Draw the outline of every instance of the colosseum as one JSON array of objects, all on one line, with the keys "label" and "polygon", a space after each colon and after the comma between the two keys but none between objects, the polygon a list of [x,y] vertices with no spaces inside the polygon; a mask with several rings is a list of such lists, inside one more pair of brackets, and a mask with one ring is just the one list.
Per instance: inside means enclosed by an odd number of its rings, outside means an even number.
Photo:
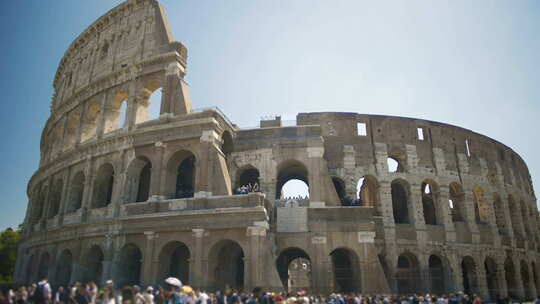
[{"label": "colosseum", "polygon": [[[438,122],[411,118],[349,113],[299,113],[294,124],[286,126],[279,117],[261,120],[259,128],[241,129],[216,108],[193,110],[186,81],[187,47],[173,39],[163,7],[155,0],[128,0],[106,13],[86,29],[68,48],[54,77],[51,113],[42,133],[40,165],[27,186],[29,201],[16,268],[16,282],[27,283],[46,275],[54,285],[93,280],[100,283],[112,278],[119,284],[155,284],[172,275],[193,286],[210,291],[230,287],[247,291],[257,285],[270,290],[292,290],[303,288],[316,293],[347,292],[408,294],[414,292],[447,293],[461,291],[493,297],[510,295],[519,298],[530,298],[540,292],[540,218],[527,164],[512,149],[495,140],[462,128]],[[309,187],[309,197],[283,197],[282,188],[289,180],[300,180]],[[161,94],[157,118],[150,115],[153,94]]]}]

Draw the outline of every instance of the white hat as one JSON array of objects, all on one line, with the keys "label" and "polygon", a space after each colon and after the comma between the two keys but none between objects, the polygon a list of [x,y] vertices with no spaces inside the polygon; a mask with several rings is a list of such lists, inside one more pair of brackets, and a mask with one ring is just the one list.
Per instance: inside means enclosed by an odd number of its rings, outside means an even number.
[{"label": "white hat", "polygon": [[107,280],[106,283],[107,284],[109,285],[113,284],[113,280]]},{"label": "white hat", "polygon": [[166,279],[165,282],[166,283],[173,286],[180,288],[182,287],[182,284],[180,280],[174,277],[170,277]]},{"label": "white hat", "polygon": [[147,289],[147,291],[153,291],[153,287],[152,286],[148,286]]}]

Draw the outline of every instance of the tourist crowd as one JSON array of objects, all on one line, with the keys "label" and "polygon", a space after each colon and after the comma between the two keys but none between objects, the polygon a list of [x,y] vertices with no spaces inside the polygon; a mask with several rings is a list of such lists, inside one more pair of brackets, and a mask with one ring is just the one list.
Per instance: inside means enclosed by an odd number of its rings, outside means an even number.
[{"label": "tourist crowd", "polygon": [[246,194],[254,192],[260,192],[260,188],[258,183],[256,182],[253,184],[249,183],[246,185],[242,185],[238,187],[234,190],[234,194]]},{"label": "tourist crowd", "polygon": [[[116,289],[113,281],[109,280],[103,288],[99,289],[93,281],[85,284],[77,282],[66,288],[60,287],[53,291],[46,278],[28,287],[20,287],[16,290],[0,291],[0,304],[473,304],[494,303],[499,304],[524,303],[520,301],[513,301],[509,298],[499,299],[495,301],[487,301],[476,295],[469,296],[461,292],[453,294],[437,296],[433,295],[416,295],[400,296],[380,295],[372,296],[355,293],[343,294],[333,293],[327,296],[319,295],[311,295],[302,290],[292,293],[277,293],[265,292],[260,288],[254,288],[251,293],[237,292],[228,288],[224,291],[209,293],[184,285],[176,278],[170,277],[165,280],[162,286],[149,286],[144,289],[136,285]],[[540,304],[540,297],[538,297],[529,303]]]}]

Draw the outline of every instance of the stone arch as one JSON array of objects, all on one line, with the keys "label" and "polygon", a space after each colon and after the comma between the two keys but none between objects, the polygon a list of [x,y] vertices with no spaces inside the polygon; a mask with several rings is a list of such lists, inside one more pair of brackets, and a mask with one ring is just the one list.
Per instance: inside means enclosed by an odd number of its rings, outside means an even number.
[{"label": "stone arch", "polygon": [[71,281],[72,270],[73,266],[73,256],[70,250],[66,249],[62,251],[57,260],[56,274],[55,279],[56,277],[56,285],[67,287]]},{"label": "stone arch", "polygon": [[260,189],[260,174],[259,170],[255,167],[251,165],[246,165],[238,170],[236,176],[237,176],[236,181],[236,188],[239,188],[243,186],[247,186],[251,184],[253,188],[256,183],[256,187]]},{"label": "stone arch", "polygon": [[161,81],[156,79],[152,79],[145,84],[144,88],[140,91],[140,96],[136,105],[135,123],[138,124],[151,120],[157,119],[160,117],[161,109],[163,98],[162,96],[163,92]]},{"label": "stone arch", "polygon": [[85,186],[85,176],[83,172],[79,170],[74,176],[71,182],[69,191],[67,204],[67,208],[66,213],[72,213],[78,210],[82,207],[82,203]]},{"label": "stone arch", "polygon": [[524,237],[532,238],[532,234],[529,228],[530,219],[528,217],[529,212],[526,204],[523,200],[520,200],[519,206],[520,204],[521,208],[521,212],[522,220],[524,231]]},{"label": "stone arch", "polygon": [[349,292],[357,292],[361,291],[360,264],[357,254],[353,251],[347,248],[338,248],[329,253],[332,261],[332,266],[334,277],[334,282],[335,290],[342,293]]},{"label": "stone arch", "polygon": [[99,100],[92,100],[87,103],[85,113],[83,117],[83,126],[81,130],[81,142],[87,141],[95,137],[97,134],[98,119],[100,116],[101,110],[101,106]]},{"label": "stone arch", "polygon": [[398,148],[395,148],[388,151],[387,162],[387,164],[388,172],[392,173],[396,172],[401,173],[406,172],[404,164],[406,163],[406,154],[403,150]]},{"label": "stone arch", "polygon": [[131,243],[126,245],[120,250],[119,257],[117,264],[116,280],[118,283],[118,287],[123,287],[127,285],[139,285],[142,265],[142,261],[143,257],[142,252],[137,245]]},{"label": "stone arch", "polygon": [[159,280],[162,281],[168,277],[177,277],[182,283],[187,284],[190,282],[189,273],[190,275],[190,262],[191,254],[189,248],[185,243],[178,241],[171,241],[164,246],[159,254]]},{"label": "stone arch", "polygon": [[278,166],[278,170],[276,186],[276,199],[282,199],[282,189],[285,184],[291,180],[299,180],[303,182],[307,185],[309,190],[309,174],[307,168],[304,164],[299,161],[295,160],[288,160],[283,162]]},{"label": "stone arch", "polygon": [[424,220],[427,225],[436,225],[441,224],[442,217],[440,215],[440,211],[438,207],[438,202],[439,188],[436,182],[430,179],[427,179],[422,182],[421,187],[421,192]]},{"label": "stone arch", "polygon": [[445,283],[448,277],[447,272],[445,268],[445,264],[440,256],[435,254],[431,254],[428,259],[428,265],[430,277],[430,289],[432,294],[439,295],[443,295],[447,287]]},{"label": "stone arch", "polygon": [[216,290],[222,289],[227,285],[234,289],[239,290],[243,289],[245,276],[244,252],[240,244],[232,240],[221,240],[213,245],[209,252],[209,277],[213,278],[214,281],[213,286]]},{"label": "stone arch", "polygon": [[352,201],[347,197],[345,183],[341,178],[336,176],[331,177],[334,188],[339,199],[342,205],[346,206],[347,205],[351,205]]},{"label": "stone arch", "polygon": [[492,300],[494,300],[501,296],[500,291],[501,285],[498,279],[497,272],[497,265],[496,260],[488,256],[485,258],[484,265],[486,276],[486,281],[489,295]]},{"label": "stone arch", "polygon": [[397,262],[396,275],[396,280],[397,284],[398,294],[408,294],[417,293],[421,291],[421,285],[417,282],[421,282],[420,270],[419,263],[417,257],[413,253],[409,252],[405,252],[398,256]]},{"label": "stone arch", "polygon": [[312,286],[311,269],[311,260],[309,255],[303,249],[296,247],[290,247],[281,251],[276,261],[276,267],[280,278],[285,289],[289,292],[303,289],[306,290],[310,290]]},{"label": "stone arch", "polygon": [[125,92],[121,91],[116,93],[112,99],[108,101],[108,104],[106,108],[105,117],[104,133],[108,133],[118,129],[124,128],[126,121],[127,112],[128,94]]},{"label": "stone arch", "polygon": [[529,267],[528,263],[524,260],[521,260],[520,263],[521,278],[522,280],[525,297],[528,299],[533,299],[536,295],[535,293],[534,295],[532,283],[529,273]]},{"label": "stone arch", "polygon": [[466,256],[462,258],[461,265],[463,284],[463,291],[467,294],[471,295],[479,292],[478,286],[477,273],[477,268],[476,263],[471,256]]},{"label": "stone arch", "polygon": [[515,267],[514,263],[510,257],[507,257],[504,264],[505,276],[507,286],[508,294],[510,297],[515,298],[519,298],[519,292],[516,278],[516,274]]},{"label": "stone arch", "polygon": [[464,221],[465,217],[465,208],[464,204],[465,198],[465,194],[461,185],[456,182],[452,182],[449,186],[449,204],[451,212],[453,222],[460,222]]},{"label": "stone arch", "polygon": [[475,213],[475,219],[477,223],[487,223],[489,218],[489,207],[486,201],[485,196],[485,192],[483,188],[479,186],[474,186],[472,192],[473,190],[473,198]]},{"label": "stone arch", "polygon": [[90,247],[84,256],[84,259],[81,264],[82,268],[83,277],[85,282],[89,282],[92,281],[98,283],[101,281],[103,273],[103,264],[105,256],[102,249],[99,245],[94,245]]},{"label": "stone arch", "polygon": [[49,252],[45,252],[41,254],[41,257],[39,263],[37,276],[38,280],[40,280],[46,276],[48,276],[49,269],[51,264],[51,258]]},{"label": "stone arch", "polygon": [[508,201],[509,209],[512,225],[513,230],[516,237],[523,237],[523,232],[520,225],[522,218],[520,214],[519,208],[514,198],[510,193],[508,196]]},{"label": "stone arch", "polygon": [[49,197],[48,202],[49,200],[49,207],[48,214],[47,218],[52,218],[58,215],[60,211],[60,207],[62,196],[63,184],[63,180],[61,179],[57,179],[53,184]]},{"label": "stone arch", "polygon": [[404,180],[400,179],[397,179],[391,182],[391,191],[393,211],[393,215],[395,223],[404,224],[410,224],[411,222],[409,208],[409,198],[410,188],[408,183]]},{"label": "stone arch", "polygon": [[185,150],[180,150],[173,154],[170,158],[167,164],[166,177],[166,192],[168,196],[175,198],[189,198],[194,196],[195,191],[196,169],[196,157],[191,151]]},{"label": "stone arch", "polygon": [[27,283],[31,283],[33,273],[33,267],[37,261],[35,260],[37,259],[36,254],[32,254],[29,259],[26,265],[25,266],[25,282]]},{"label": "stone arch", "polygon": [[74,147],[78,141],[78,131],[80,127],[81,113],[81,107],[79,107],[67,114],[67,118],[65,135],[64,142],[64,149],[67,150]]},{"label": "stone arch", "polygon": [[31,223],[34,224],[38,223],[43,217],[45,209],[48,188],[45,184],[45,186],[41,186],[37,189],[40,189],[35,193],[37,193],[35,203],[32,207],[31,218]]},{"label": "stone arch", "polygon": [[100,208],[105,207],[111,204],[112,200],[113,191],[114,183],[114,177],[115,173],[113,165],[109,163],[105,163],[98,169],[94,183],[94,188],[92,208]]},{"label": "stone arch", "polygon": [[152,165],[151,161],[147,157],[143,156],[140,156],[132,160],[127,170],[126,179],[127,184],[126,191],[126,203],[141,202],[146,202],[149,198],[150,192],[150,188]]},{"label": "stone arch", "polygon": [[375,215],[381,215],[382,213],[380,204],[379,185],[377,180],[374,176],[366,175],[359,179],[357,186],[357,197],[360,205],[365,206],[375,207]]},{"label": "stone arch", "polygon": [[497,192],[493,194],[494,199],[494,203],[493,203],[495,215],[496,224],[499,232],[502,235],[508,235],[508,228],[506,224],[506,219],[504,211],[504,205],[500,196]]}]

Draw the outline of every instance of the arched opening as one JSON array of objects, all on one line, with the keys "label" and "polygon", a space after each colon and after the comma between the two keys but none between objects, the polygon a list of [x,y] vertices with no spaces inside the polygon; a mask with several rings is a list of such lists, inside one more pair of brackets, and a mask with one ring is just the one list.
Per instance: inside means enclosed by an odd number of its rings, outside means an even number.
[{"label": "arched opening", "polygon": [[88,251],[85,256],[83,263],[83,269],[82,269],[84,277],[84,281],[88,282],[92,281],[98,283],[102,280],[103,267],[104,255],[100,247],[94,244]]},{"label": "arched opening", "polygon": [[46,195],[48,191],[48,187],[38,187],[42,189],[36,192],[37,194],[35,199],[35,203],[32,205],[32,209],[30,222],[33,224],[37,223],[42,219],[44,211],[44,207],[46,202]]},{"label": "arched opening", "polygon": [[227,157],[232,153],[234,149],[233,138],[230,132],[228,131],[224,131],[221,137],[221,150],[225,156],[226,157]]},{"label": "arched opening", "polygon": [[132,244],[127,244],[121,249],[120,254],[120,258],[118,264],[118,268],[116,281],[118,282],[118,287],[123,287],[129,285],[140,285],[140,277],[142,262],[142,252],[136,245]]},{"label": "arched opening", "polygon": [[261,191],[260,186],[259,179],[260,175],[258,169],[251,166],[247,166],[239,171],[239,174],[237,180],[237,186],[235,189],[235,194],[246,194],[250,192],[257,192]]},{"label": "arched opening", "polygon": [[419,268],[419,264],[417,258],[412,253],[401,254],[398,258],[397,265],[396,277],[398,292],[400,294],[409,294],[416,293],[420,292],[421,284],[418,283],[422,281],[420,275]]},{"label": "arched opening", "polygon": [[163,247],[159,256],[159,272],[161,276],[160,280],[164,280],[168,277],[175,277],[179,279],[182,283],[187,284],[189,283],[189,274],[190,270],[189,266],[190,256],[190,252],[188,248],[183,242],[174,241],[169,243]]},{"label": "arched opening", "polygon": [[508,295],[513,298],[519,298],[519,291],[517,287],[516,280],[516,274],[514,264],[510,258],[511,257],[507,257],[504,264],[505,273],[505,277],[508,291]]},{"label": "arched opening", "polygon": [[435,225],[439,224],[438,221],[437,211],[436,207],[437,203],[438,187],[433,181],[424,181],[421,186],[422,203],[423,207],[424,220],[427,225]]},{"label": "arched opening", "polygon": [[46,252],[41,255],[41,257],[38,269],[38,280],[40,280],[46,276],[48,275],[49,267],[51,262],[50,259],[50,255]]},{"label": "arched opening", "polygon": [[465,195],[462,188],[460,184],[454,182],[449,185],[449,205],[452,217],[453,222],[460,222],[464,221],[464,199]]},{"label": "arched opening", "polygon": [[76,109],[69,112],[66,125],[66,129],[64,143],[64,150],[68,150],[74,147],[78,140],[78,136],[77,132],[78,132],[80,126],[81,112],[81,107],[77,107]]},{"label": "arched opening", "polygon": [[499,298],[500,294],[500,286],[498,281],[497,272],[497,265],[493,259],[489,257],[488,256],[485,260],[484,264],[486,276],[487,286],[489,295],[491,300],[495,300]]},{"label": "arched opening", "polygon": [[445,290],[445,275],[444,266],[442,261],[439,257],[435,255],[431,255],[428,262],[431,284],[431,292],[436,295],[440,295],[444,294]]},{"label": "arched opening", "polygon": [[477,274],[476,269],[476,265],[473,258],[469,256],[463,258],[461,265],[462,271],[463,284],[464,292],[469,295],[471,295],[474,293],[478,293]]},{"label": "arched opening", "polygon": [[504,210],[504,206],[502,201],[500,197],[497,193],[494,193],[494,205],[493,203],[494,208],[496,224],[500,235],[508,235]]},{"label": "arched opening", "polygon": [[360,268],[357,255],[353,252],[347,249],[340,248],[333,251],[330,255],[331,257],[336,291],[343,293],[356,292],[361,291],[360,276]]},{"label": "arched opening", "polygon": [[309,255],[301,249],[297,248],[288,248],[281,252],[276,261],[276,267],[284,288],[289,292],[294,292],[300,290],[304,290],[309,291],[311,288],[311,261]]},{"label": "arched opening", "polygon": [[36,261],[36,255],[34,254],[35,255],[31,255],[26,265],[25,276],[25,282],[28,283],[33,283],[32,280],[32,267],[35,265]]},{"label": "arched opening", "polygon": [[531,236],[531,232],[529,228],[530,220],[528,219],[528,215],[529,213],[527,209],[527,206],[523,200],[521,200],[520,203],[521,209],[522,221],[524,229],[524,236],[528,238]]},{"label": "arched opening", "polygon": [[309,185],[307,168],[301,163],[294,160],[290,160],[283,163],[279,166],[276,188],[276,199],[293,198],[302,198],[309,197]]},{"label": "arched opening", "polygon": [[108,133],[122,128],[125,126],[126,118],[127,111],[128,97],[127,93],[123,92],[118,92],[112,99],[109,104],[105,113],[105,118],[104,133]]},{"label": "arched opening", "polygon": [[114,167],[108,163],[101,166],[98,171],[97,174],[94,187],[93,208],[100,208],[108,206],[111,203],[112,199],[114,180]]},{"label": "arched opening", "polygon": [[473,198],[475,210],[475,216],[476,222],[480,224],[487,223],[488,221],[488,208],[487,203],[485,199],[485,194],[484,190],[480,187],[476,185],[473,189]]},{"label": "arched opening", "polygon": [[357,184],[357,200],[359,201],[359,205],[366,206],[375,207],[375,211],[374,215],[381,215],[379,200],[379,185],[376,178],[372,176],[365,176],[360,178]]},{"label": "arched opening", "polygon": [[399,172],[404,172],[403,166],[402,165],[397,158],[392,157],[388,157],[387,160],[387,162],[388,172],[392,173]]},{"label": "arched opening", "polygon": [[63,182],[61,179],[57,179],[59,180],[56,180],[51,190],[51,192],[49,196],[49,208],[48,217],[49,219],[54,217],[58,215],[60,210],[61,197],[62,195]]},{"label": "arched opening", "polygon": [[391,185],[391,191],[393,211],[393,215],[395,223],[402,224],[406,224],[410,223],[408,205],[408,185],[405,181],[401,180],[394,180]]},{"label": "arched opening", "polygon": [[332,181],[337,195],[340,201],[343,206],[347,206],[356,205],[356,202],[347,197],[345,188],[345,184],[343,180],[341,178],[337,177],[332,177]]},{"label": "arched opening", "polygon": [[194,196],[195,190],[196,160],[194,154],[186,150],[182,150],[175,153],[168,162],[167,171],[167,184],[169,195],[174,198],[190,198]]},{"label": "arched opening", "polygon": [[148,121],[160,118],[162,99],[162,90],[161,85],[159,81],[153,80],[148,83],[141,93],[141,97],[140,101],[137,105],[136,113],[135,118],[135,123],[138,124]]},{"label": "arched opening", "polygon": [[72,180],[67,204],[67,213],[72,213],[80,209],[82,205],[82,202],[85,184],[85,177],[83,171],[78,171],[80,172],[76,173]]},{"label": "arched opening", "polygon": [[85,113],[83,117],[84,121],[83,122],[83,126],[81,130],[81,142],[85,142],[95,137],[97,133],[98,118],[100,117],[101,111],[101,106],[99,101],[95,100],[88,103]]},{"label": "arched opening", "polygon": [[514,236],[522,238],[523,236],[523,231],[521,226],[520,225],[522,218],[518,207],[512,195],[508,195],[508,202],[510,214]]},{"label": "arched opening", "polygon": [[148,200],[150,191],[151,173],[152,165],[150,161],[145,157],[138,157],[132,161],[127,171],[127,203],[136,202],[145,202]]},{"label": "arched opening", "polygon": [[242,247],[236,242],[229,240],[225,240],[219,242],[213,246],[210,252],[210,275],[215,280],[214,289],[221,290],[227,285],[236,290],[242,290],[244,285],[244,253]]},{"label": "arched opening", "polygon": [[56,276],[56,285],[62,286],[66,286],[70,283],[72,270],[73,257],[70,251],[66,249],[60,255],[57,261]]},{"label": "arched opening", "polygon": [[529,268],[526,261],[522,260],[521,259],[520,265],[521,277],[522,279],[525,296],[528,299],[535,299],[533,298],[537,295],[533,293],[533,287],[532,287],[530,278],[529,273]]}]

